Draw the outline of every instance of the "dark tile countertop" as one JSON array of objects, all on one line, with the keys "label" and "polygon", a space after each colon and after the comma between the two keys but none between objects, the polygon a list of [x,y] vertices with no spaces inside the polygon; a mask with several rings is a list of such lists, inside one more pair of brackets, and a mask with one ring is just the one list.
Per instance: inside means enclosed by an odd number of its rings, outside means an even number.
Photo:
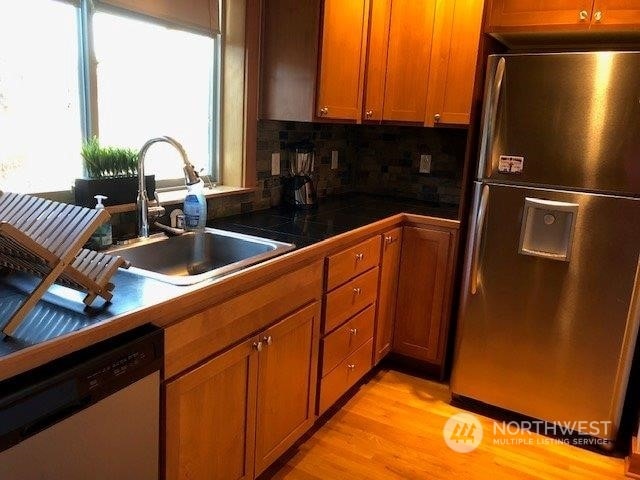
[{"label": "dark tile countertop", "polygon": [[[298,249],[399,213],[407,213],[451,219],[456,219],[457,212],[455,208],[435,206],[416,201],[358,194],[351,194],[321,201],[316,209],[308,211],[272,209],[213,220],[209,223],[210,227],[269,238],[273,240],[295,244]],[[82,302],[84,294],[59,286],[53,286],[22,323],[13,337],[9,338],[0,333],[0,358],[20,350],[116,317],[134,310],[144,308],[179,296],[187,292],[211,284],[207,282],[188,287],[175,286],[121,270],[112,278],[116,286],[112,303],[85,308]],[[17,308],[27,292],[34,288],[34,279],[24,275],[13,274],[0,281],[0,326],[4,326],[9,317]]]},{"label": "dark tile countertop", "polygon": [[457,219],[457,206],[441,206],[410,199],[401,199],[363,194],[348,194],[328,199],[320,200],[318,207],[310,210],[294,210],[284,207],[254,212],[216,219],[208,223],[209,227],[233,231],[240,233],[265,237],[275,240],[294,244],[299,248],[305,247],[329,238],[400,213],[407,213],[449,219]]}]

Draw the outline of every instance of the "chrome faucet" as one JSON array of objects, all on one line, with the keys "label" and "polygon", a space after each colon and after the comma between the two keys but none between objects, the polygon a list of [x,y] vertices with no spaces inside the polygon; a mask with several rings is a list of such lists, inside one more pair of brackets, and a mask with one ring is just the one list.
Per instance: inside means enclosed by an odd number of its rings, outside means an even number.
[{"label": "chrome faucet", "polygon": [[145,238],[149,236],[149,216],[155,219],[165,214],[165,209],[160,204],[158,197],[157,192],[153,192],[156,205],[150,207],[146,189],[146,184],[144,168],[145,157],[148,150],[154,143],[164,142],[169,144],[176,148],[180,154],[184,163],[183,169],[185,178],[185,182],[188,186],[199,182],[199,176],[194,167],[190,162],[184,149],[181,144],[174,139],[168,136],[162,136],[147,141],[142,147],[139,152],[137,160],[138,187],[137,206],[138,236]]}]

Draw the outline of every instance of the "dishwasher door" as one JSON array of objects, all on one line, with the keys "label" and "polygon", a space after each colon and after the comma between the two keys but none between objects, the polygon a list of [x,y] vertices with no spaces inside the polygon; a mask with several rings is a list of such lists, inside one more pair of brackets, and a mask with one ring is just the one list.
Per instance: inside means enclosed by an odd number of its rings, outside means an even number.
[{"label": "dishwasher door", "polygon": [[60,358],[36,368],[0,382],[0,480],[158,480],[159,472],[160,378],[163,359],[163,330],[148,324],[131,330]]},{"label": "dishwasher door", "polygon": [[160,374],[156,371],[86,408],[0,453],[0,479],[5,480],[134,480],[158,480]]}]

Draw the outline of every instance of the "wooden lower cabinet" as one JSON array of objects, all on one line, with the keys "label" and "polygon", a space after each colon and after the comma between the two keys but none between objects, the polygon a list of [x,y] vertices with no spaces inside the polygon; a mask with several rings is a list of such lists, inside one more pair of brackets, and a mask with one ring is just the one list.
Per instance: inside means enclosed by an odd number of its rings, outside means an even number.
[{"label": "wooden lower cabinet", "polygon": [[398,283],[398,278],[402,240],[402,228],[399,227],[382,234],[382,250],[379,285],[376,326],[375,330],[374,363],[376,364],[391,351],[391,347],[393,336]]},{"label": "wooden lower cabinet", "polygon": [[255,430],[255,403],[257,386],[258,362],[253,340],[249,340],[218,356],[203,365],[173,381],[166,384],[165,396],[166,402],[166,439],[165,450],[166,480],[189,479],[226,480],[253,479],[254,434]]},{"label": "wooden lower cabinet", "polygon": [[450,304],[450,295],[453,278],[453,255],[456,232],[445,229],[436,229],[428,227],[404,227],[395,318],[395,328],[393,340],[393,352],[419,360],[435,364],[441,364],[444,358],[445,338],[449,320]]},{"label": "wooden lower cabinet", "polygon": [[259,354],[255,461],[255,475],[260,474],[295,442],[314,422],[313,404],[315,397],[317,372],[318,336],[315,332],[319,326],[317,302],[270,328],[262,335],[263,349]]},{"label": "wooden lower cabinet", "polygon": [[314,422],[313,405],[316,390],[319,325],[319,304],[315,302],[289,316],[268,329],[165,385],[166,425],[165,455],[167,480],[213,480],[252,479],[260,473],[297,440]]}]

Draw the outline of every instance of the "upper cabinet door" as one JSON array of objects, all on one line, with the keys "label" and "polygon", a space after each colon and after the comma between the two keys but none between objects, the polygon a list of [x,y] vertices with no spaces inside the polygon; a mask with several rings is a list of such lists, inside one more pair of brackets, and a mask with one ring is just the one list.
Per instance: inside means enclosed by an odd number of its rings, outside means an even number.
[{"label": "upper cabinet door", "polygon": [[560,28],[564,30],[587,29],[591,18],[593,0],[492,0],[490,8],[490,13],[487,26],[487,31],[494,32],[517,29],[518,27],[530,29],[535,26],[543,29],[547,27]]},{"label": "upper cabinet door", "polygon": [[383,120],[423,123],[425,114],[434,19],[436,0],[392,0],[389,34],[383,116]]},{"label": "upper cabinet door", "polygon": [[484,0],[438,0],[435,23],[428,91],[427,109],[425,121],[426,127],[440,124],[455,125],[469,125],[470,115],[483,8]]},{"label": "upper cabinet door", "polygon": [[598,29],[626,29],[640,26],[640,0],[595,0],[593,10],[591,21],[591,28],[595,30]]},{"label": "upper cabinet door", "polygon": [[364,121],[378,121],[382,120],[384,100],[387,60],[387,53],[392,0],[371,0],[371,9],[369,39],[367,49],[367,56],[364,109]]},{"label": "upper cabinet door", "polygon": [[[362,95],[364,83],[364,69],[369,10],[369,0],[325,0],[323,12],[320,66],[316,115],[320,118],[361,121]],[[285,24],[281,28],[288,28]]]}]

